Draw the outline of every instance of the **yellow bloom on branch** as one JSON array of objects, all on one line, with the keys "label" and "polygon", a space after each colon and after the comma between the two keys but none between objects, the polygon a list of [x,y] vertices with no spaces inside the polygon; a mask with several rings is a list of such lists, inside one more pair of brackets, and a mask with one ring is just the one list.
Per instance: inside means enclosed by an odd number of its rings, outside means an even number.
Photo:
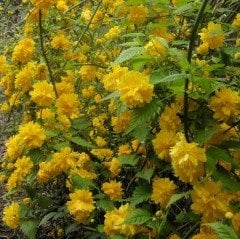
[{"label": "yellow bloom on branch", "polygon": [[151,197],[154,203],[158,204],[159,203],[162,207],[166,207],[168,203],[176,188],[176,185],[168,178],[161,178],[155,177],[153,180],[152,186],[153,190]]},{"label": "yellow bloom on branch", "polygon": [[233,117],[233,118],[237,116],[240,112],[240,106],[239,108],[240,100],[240,96],[239,96],[237,91],[234,91],[229,88],[224,87],[220,89],[220,90],[216,92],[215,96],[211,97],[210,100],[209,105],[210,109],[214,111],[214,117],[215,119],[227,121],[229,118]]},{"label": "yellow bloom on branch", "polygon": [[149,77],[145,75],[142,73],[135,71],[129,71],[125,73],[122,76],[118,85],[118,89],[120,93],[120,100],[125,104],[129,106],[137,107],[141,107],[142,106],[146,103],[150,102],[153,96],[153,90],[154,86],[149,83]]},{"label": "yellow bloom on branch", "polygon": [[80,103],[78,97],[78,95],[73,93],[67,94],[63,93],[56,101],[57,111],[58,115],[65,115],[70,118],[73,119],[78,117],[79,115],[79,111]]},{"label": "yellow bloom on branch", "polygon": [[[95,208],[92,194],[93,193],[88,190],[83,190],[77,189],[79,190],[76,190],[72,193],[69,194],[70,199],[71,200],[66,203],[68,210],[71,215],[76,216],[76,219],[80,222],[84,222],[82,221],[86,220],[89,215],[94,209]],[[80,215],[83,214],[82,216]]]},{"label": "yellow bloom on branch", "polygon": [[33,101],[39,106],[44,106],[46,107],[51,105],[55,99],[55,94],[53,88],[54,87],[45,80],[43,81],[38,82],[33,85],[33,90],[29,93],[31,96],[32,101]]},{"label": "yellow bloom on branch", "polygon": [[44,131],[40,125],[31,121],[32,122],[29,122],[20,126],[19,130],[19,134],[22,139],[23,143],[26,147],[30,149],[35,148],[41,147],[46,137],[44,133]]},{"label": "yellow bloom on branch", "polygon": [[103,183],[102,185],[102,189],[105,194],[110,197],[111,200],[114,200],[121,199],[123,193],[122,188],[122,184],[121,182],[117,182],[112,180],[108,183],[108,182]]},{"label": "yellow bloom on branch", "polygon": [[227,200],[226,195],[222,193],[222,186],[220,182],[207,181],[202,185],[196,185],[194,186],[194,190],[191,196],[192,198],[193,203],[191,207],[193,211],[197,213],[201,213],[202,215],[202,221],[205,222],[209,222],[213,221],[217,219],[220,219],[225,217],[226,212],[230,211]]},{"label": "yellow bloom on branch", "polygon": [[111,211],[108,211],[105,215],[104,226],[104,230],[107,235],[110,236],[110,237],[115,235],[116,234],[121,234],[127,236],[128,238],[131,237],[136,234],[137,230],[136,226],[131,224],[124,224],[124,220],[132,213],[134,209],[130,208],[129,204],[127,204],[120,206],[119,209],[115,209]]},{"label": "yellow bloom on branch", "polygon": [[239,12],[236,16],[236,17],[233,22],[232,25],[238,28],[240,28],[240,14]]},{"label": "yellow bloom on branch", "polygon": [[14,48],[12,55],[12,60],[18,62],[24,63],[30,60],[32,57],[34,53],[35,49],[35,44],[33,40],[29,38],[25,38],[25,39],[19,41],[17,45]]},{"label": "yellow bloom on branch", "polygon": [[201,33],[199,33],[201,39],[203,43],[207,43],[210,49],[214,49],[218,48],[222,46],[225,38],[225,34],[222,29],[221,26],[221,24],[216,24],[213,22],[209,22],[207,28],[203,28]]},{"label": "yellow bloom on branch", "polygon": [[204,172],[204,163],[206,160],[205,149],[198,147],[198,145],[194,142],[190,143],[186,142],[185,138],[183,136],[182,138],[175,146],[170,149],[170,154],[172,161],[172,166],[174,170],[175,174],[181,181],[186,182],[193,184],[192,183],[196,182],[199,177],[203,176]]},{"label": "yellow bloom on branch", "polygon": [[3,219],[2,219],[5,224],[9,227],[13,229],[16,229],[19,225],[19,211],[20,207],[18,203],[17,202],[13,202],[13,203],[7,206],[3,209]]}]

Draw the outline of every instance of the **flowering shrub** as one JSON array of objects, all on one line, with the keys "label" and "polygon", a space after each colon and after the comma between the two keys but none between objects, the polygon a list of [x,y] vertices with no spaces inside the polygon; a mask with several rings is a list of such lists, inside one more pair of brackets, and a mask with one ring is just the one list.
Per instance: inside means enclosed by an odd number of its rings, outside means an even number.
[{"label": "flowering shrub", "polygon": [[21,229],[29,239],[44,233],[45,238],[184,238],[225,238],[237,239],[240,231],[240,155],[239,128],[240,98],[239,93],[240,15],[235,12],[237,1],[224,1],[148,0],[96,0],[88,1],[66,0],[24,0],[21,7],[26,13],[20,35],[14,44],[6,47],[0,58],[0,86],[4,93],[5,101],[1,103],[1,111],[7,114],[10,120],[13,111],[19,111],[20,122],[17,129],[6,142],[6,150],[1,162],[1,179],[6,185],[5,199],[9,202],[4,209],[2,219],[7,226],[16,230]]}]

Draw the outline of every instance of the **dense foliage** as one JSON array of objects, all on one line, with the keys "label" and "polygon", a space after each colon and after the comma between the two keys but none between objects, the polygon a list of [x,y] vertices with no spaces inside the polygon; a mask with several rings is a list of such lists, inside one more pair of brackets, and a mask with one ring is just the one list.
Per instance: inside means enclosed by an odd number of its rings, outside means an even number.
[{"label": "dense foliage", "polygon": [[[240,17],[238,1],[149,0],[24,0],[14,13],[8,12],[9,2],[1,5],[1,16],[14,15],[16,19],[9,25],[1,24],[5,32],[0,40],[5,49],[0,55],[0,83],[5,99],[1,104],[1,110],[11,122],[14,113],[18,116],[17,127],[12,129],[12,135],[6,142],[6,151],[1,162],[1,181],[5,183],[7,191],[4,198],[9,202],[4,209],[2,219],[7,226],[15,230],[20,230],[29,238],[108,238],[120,239],[129,238],[237,239],[240,232],[240,137],[239,133],[240,111],[239,81],[240,71]],[[15,24],[19,32],[13,35],[6,30]],[[6,34],[10,40],[6,42]]]}]

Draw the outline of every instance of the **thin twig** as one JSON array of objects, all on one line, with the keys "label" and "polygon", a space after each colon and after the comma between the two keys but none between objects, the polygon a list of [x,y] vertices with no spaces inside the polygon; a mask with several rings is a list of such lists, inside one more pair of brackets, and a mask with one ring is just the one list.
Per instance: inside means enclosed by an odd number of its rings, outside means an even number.
[{"label": "thin twig", "polygon": [[[209,0],[204,0],[196,18],[191,35],[189,45],[187,59],[190,64],[191,64],[191,61],[194,48],[195,40],[198,28],[203,14],[208,1]],[[188,96],[189,82],[189,78],[188,76],[185,80],[184,89],[184,107],[183,111],[184,115],[184,131],[185,137],[187,142],[190,142],[189,138],[188,119],[189,102]]]},{"label": "thin twig", "polygon": [[39,11],[39,27],[40,41],[41,49],[43,57],[47,66],[50,78],[51,84],[52,82],[53,87],[56,97],[58,97],[58,95],[54,79],[50,65],[50,64],[47,57],[44,47],[43,33],[42,24],[42,13],[40,9]]}]

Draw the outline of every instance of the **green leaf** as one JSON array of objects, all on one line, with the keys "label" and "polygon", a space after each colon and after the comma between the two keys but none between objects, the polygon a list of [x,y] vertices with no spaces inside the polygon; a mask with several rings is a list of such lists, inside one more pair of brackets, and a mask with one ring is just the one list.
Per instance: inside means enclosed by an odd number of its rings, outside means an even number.
[{"label": "green leaf", "polygon": [[189,194],[188,191],[187,193],[175,194],[172,195],[167,205],[167,207],[168,207],[176,202],[185,196]]},{"label": "green leaf", "polygon": [[92,180],[80,177],[79,175],[74,175],[71,177],[74,189],[88,189],[89,187],[93,188],[97,188],[96,187]]},{"label": "green leaf", "polygon": [[128,133],[135,129],[136,128],[140,128],[144,123],[148,123],[151,119],[159,113],[161,109],[161,103],[155,99],[151,101],[151,102],[140,108],[134,109],[132,112],[132,117],[130,126],[127,133]]},{"label": "green leaf", "polygon": [[200,130],[196,132],[195,139],[196,142],[201,144],[202,143],[206,142],[207,141],[216,133],[216,129],[212,128],[207,129],[201,130]]},{"label": "green leaf", "polygon": [[46,130],[45,133],[45,134],[48,138],[52,138],[58,136],[59,134],[59,132],[57,131]]},{"label": "green leaf", "polygon": [[53,200],[51,198],[42,196],[43,197],[39,197],[38,200],[38,204],[41,208],[45,209],[52,205],[53,205]]},{"label": "green leaf", "polygon": [[133,154],[129,155],[119,156],[118,158],[121,164],[125,164],[129,165],[134,166],[138,163],[139,159],[139,158],[136,154]]},{"label": "green leaf", "polygon": [[73,222],[75,223],[72,223],[66,226],[66,227],[64,231],[65,231],[65,235],[67,235],[77,230],[78,230],[79,226],[79,223],[77,222]]},{"label": "green leaf", "polygon": [[39,221],[35,220],[24,220],[20,222],[20,228],[23,233],[30,239],[35,239],[36,237],[37,230],[39,223]]},{"label": "green leaf", "polygon": [[114,64],[119,64],[131,59],[136,56],[138,56],[142,54],[145,50],[143,47],[133,47],[122,51],[118,57],[115,61]]},{"label": "green leaf", "polygon": [[141,225],[142,225],[147,222],[151,220],[152,220],[152,216],[150,212],[144,209],[137,209],[135,210],[125,219],[124,223],[128,224]]},{"label": "green leaf", "polygon": [[239,239],[239,238],[232,228],[224,224],[216,222],[217,223],[206,223],[205,225],[209,226],[214,229],[220,238],[221,239]]},{"label": "green leaf", "polygon": [[110,211],[114,209],[114,205],[113,201],[108,200],[104,199],[100,199],[102,200],[97,201],[96,205],[101,208],[105,211]]},{"label": "green leaf", "polygon": [[145,142],[148,134],[150,130],[150,128],[148,124],[147,123],[143,123],[141,127],[139,127],[135,128],[132,132],[133,137],[137,139],[142,142]]},{"label": "green leaf", "polygon": [[101,100],[104,101],[112,99],[119,98],[120,96],[120,95],[119,91],[114,91],[114,92],[108,95]]},{"label": "green leaf", "polygon": [[152,191],[151,187],[148,185],[139,185],[141,186],[137,186],[134,191],[132,197],[130,198],[130,202],[134,205],[136,205],[145,201],[148,201],[150,199]]},{"label": "green leaf", "polygon": [[70,143],[66,141],[67,142],[62,142],[54,145],[53,148],[58,151],[59,151],[63,148],[68,147],[70,147]]},{"label": "green leaf", "polygon": [[39,224],[39,226],[40,226],[46,223],[51,219],[58,213],[56,212],[51,212],[47,214],[42,218],[42,219]]},{"label": "green leaf", "polygon": [[38,149],[33,149],[29,151],[28,155],[31,159],[34,164],[36,164],[41,161],[43,153],[42,155],[42,152]]},{"label": "green leaf", "polygon": [[144,55],[140,55],[142,56],[135,57],[131,62],[131,66],[132,64],[133,69],[138,71],[142,67],[147,63],[152,62],[154,61],[152,57],[150,56]]},{"label": "green leaf", "polygon": [[188,77],[188,75],[184,73],[181,73],[177,74],[173,74],[162,78],[160,75],[158,79],[157,79],[155,74],[154,76],[154,84],[165,83],[170,83],[176,81],[182,80]]},{"label": "green leaf", "polygon": [[154,169],[150,168],[148,169],[144,169],[144,170],[137,173],[136,176],[140,178],[142,178],[146,180],[150,183],[150,181],[154,171]]},{"label": "green leaf", "polygon": [[97,148],[89,142],[84,139],[80,137],[74,137],[71,139],[71,143],[72,142],[80,146],[88,148]]},{"label": "green leaf", "polygon": [[88,119],[86,118],[82,118],[84,119],[76,119],[72,121],[72,128],[79,130],[84,130],[90,127],[90,124]]},{"label": "green leaf", "polygon": [[160,78],[161,79],[165,77],[166,77],[166,73],[164,72],[160,69],[156,71],[154,71],[151,73],[149,82],[154,85],[157,84],[158,84]]},{"label": "green leaf", "polygon": [[31,212],[29,206],[28,206],[24,204],[20,204],[19,214],[20,220],[25,220],[26,216],[27,218],[30,213]]}]

